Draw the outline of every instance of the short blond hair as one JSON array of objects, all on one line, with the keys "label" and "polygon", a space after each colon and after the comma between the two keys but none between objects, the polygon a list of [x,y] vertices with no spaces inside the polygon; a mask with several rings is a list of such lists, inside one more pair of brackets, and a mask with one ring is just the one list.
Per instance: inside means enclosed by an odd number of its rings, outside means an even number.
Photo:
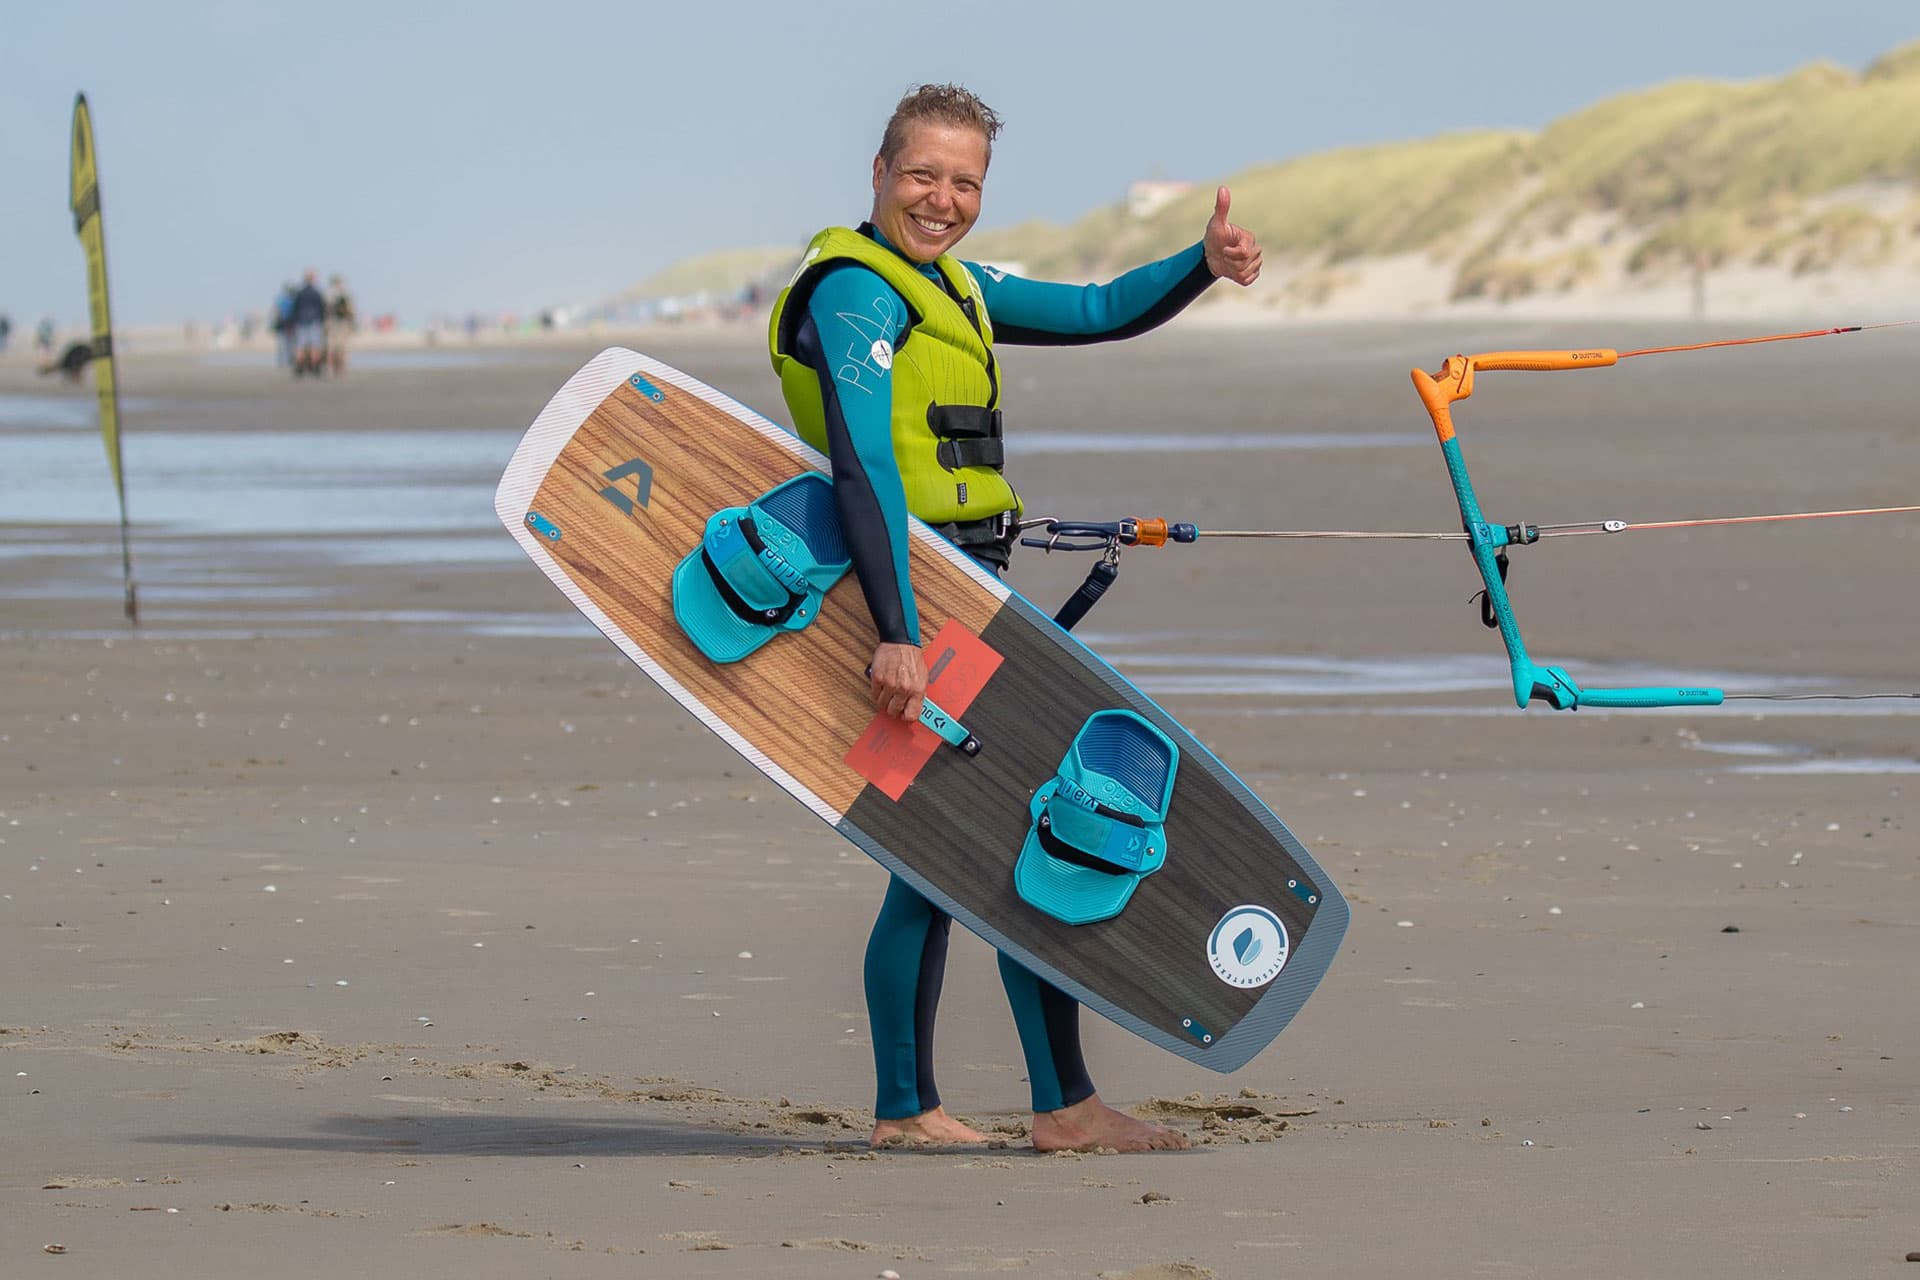
[{"label": "short blond hair", "polygon": [[890,165],[905,144],[908,127],[918,123],[929,122],[976,129],[985,137],[989,162],[993,142],[1001,128],[1001,117],[968,90],[956,84],[922,84],[912,88],[900,99],[886,125],[878,155],[883,165]]}]

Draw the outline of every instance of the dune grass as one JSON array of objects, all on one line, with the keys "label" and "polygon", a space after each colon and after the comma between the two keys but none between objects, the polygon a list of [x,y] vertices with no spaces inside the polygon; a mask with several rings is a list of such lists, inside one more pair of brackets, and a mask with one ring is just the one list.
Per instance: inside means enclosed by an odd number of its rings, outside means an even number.
[{"label": "dune grass", "polygon": [[[1555,121],[1537,133],[1488,130],[1327,151],[1247,169],[1224,179],[1234,189],[1233,219],[1255,229],[1271,260],[1293,259],[1327,287],[1341,275],[1327,270],[1356,259],[1421,251],[1459,262],[1454,297],[1512,297],[1535,291],[1576,288],[1601,269],[1593,246],[1530,247],[1536,238],[1558,236],[1583,215],[1604,214],[1626,239],[1625,269],[1652,274],[1745,262],[1785,264],[1800,272],[1877,262],[1920,234],[1920,203],[1893,217],[1842,198],[1855,188],[1920,188],[1920,40],[1891,50],[1860,73],[1819,61],[1777,78],[1740,82],[1685,80],[1621,94]],[[968,257],[1015,264],[1036,276],[1066,279],[1103,278],[1196,241],[1212,209],[1214,182],[1208,179],[1147,218],[1135,218],[1119,203],[1098,208],[1067,225],[1032,221],[977,234],[964,247]],[[790,250],[758,249],[706,255],[661,274],[627,297],[736,288]]]},{"label": "dune grass", "polygon": [[[1456,296],[1516,296],[1531,289],[1575,287],[1598,268],[1594,254],[1574,248],[1531,256],[1524,241],[1562,230],[1580,213],[1612,214],[1634,239],[1629,270],[1780,260],[1806,271],[1882,257],[1915,228],[1859,210],[1811,214],[1806,202],[1869,183],[1920,186],[1920,42],[1891,51],[1861,73],[1817,62],[1779,78],[1744,82],[1685,80],[1619,95],[1554,122],[1538,133],[1485,131],[1317,153],[1231,175],[1235,218],[1256,229],[1269,253],[1334,265],[1351,259],[1424,250],[1461,259]],[[1101,209],[1064,228],[1035,224],[1007,231],[1006,254],[1042,274],[1091,277],[1176,249],[1197,239],[1212,205],[1212,183],[1203,183],[1147,220],[1130,220],[1120,205]]]}]

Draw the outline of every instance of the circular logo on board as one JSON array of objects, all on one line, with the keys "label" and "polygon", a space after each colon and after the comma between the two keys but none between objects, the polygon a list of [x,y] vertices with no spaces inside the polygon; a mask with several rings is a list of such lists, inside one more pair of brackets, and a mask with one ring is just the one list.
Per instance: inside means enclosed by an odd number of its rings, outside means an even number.
[{"label": "circular logo on board", "polygon": [[1279,975],[1289,956],[1289,942],[1286,928],[1276,914],[1264,907],[1245,905],[1231,909],[1214,927],[1207,944],[1208,960],[1217,977],[1229,985],[1241,988],[1254,988],[1266,985]]},{"label": "circular logo on board", "polygon": [[883,370],[890,370],[893,359],[893,350],[889,342],[883,339],[875,341],[872,345],[870,353],[873,363]]}]

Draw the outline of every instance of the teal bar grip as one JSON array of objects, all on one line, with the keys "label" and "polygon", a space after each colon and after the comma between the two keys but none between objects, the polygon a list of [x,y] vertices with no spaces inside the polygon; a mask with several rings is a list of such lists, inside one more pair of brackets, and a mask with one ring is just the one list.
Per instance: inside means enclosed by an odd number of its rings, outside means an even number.
[{"label": "teal bar grip", "polygon": [[1706,688],[1643,687],[1633,688],[1582,690],[1578,696],[1578,706],[1644,708],[1695,706],[1718,706],[1724,702],[1723,690]]},{"label": "teal bar grip", "polygon": [[1584,707],[1651,708],[1722,705],[1725,696],[1723,690],[1700,687],[1651,687],[1582,689],[1562,668],[1515,664],[1516,687],[1528,689],[1528,697],[1520,700],[1522,709],[1535,696],[1562,710]]}]

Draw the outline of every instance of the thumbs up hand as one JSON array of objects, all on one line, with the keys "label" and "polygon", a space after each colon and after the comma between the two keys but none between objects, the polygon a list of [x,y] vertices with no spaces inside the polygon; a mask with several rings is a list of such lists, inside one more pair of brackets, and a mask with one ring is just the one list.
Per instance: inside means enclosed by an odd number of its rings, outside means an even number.
[{"label": "thumbs up hand", "polygon": [[1232,224],[1228,218],[1231,195],[1226,185],[1217,188],[1215,209],[1206,226],[1203,242],[1206,263],[1215,276],[1225,278],[1243,286],[1251,285],[1258,277],[1262,263],[1262,253],[1252,233],[1245,228]]}]

